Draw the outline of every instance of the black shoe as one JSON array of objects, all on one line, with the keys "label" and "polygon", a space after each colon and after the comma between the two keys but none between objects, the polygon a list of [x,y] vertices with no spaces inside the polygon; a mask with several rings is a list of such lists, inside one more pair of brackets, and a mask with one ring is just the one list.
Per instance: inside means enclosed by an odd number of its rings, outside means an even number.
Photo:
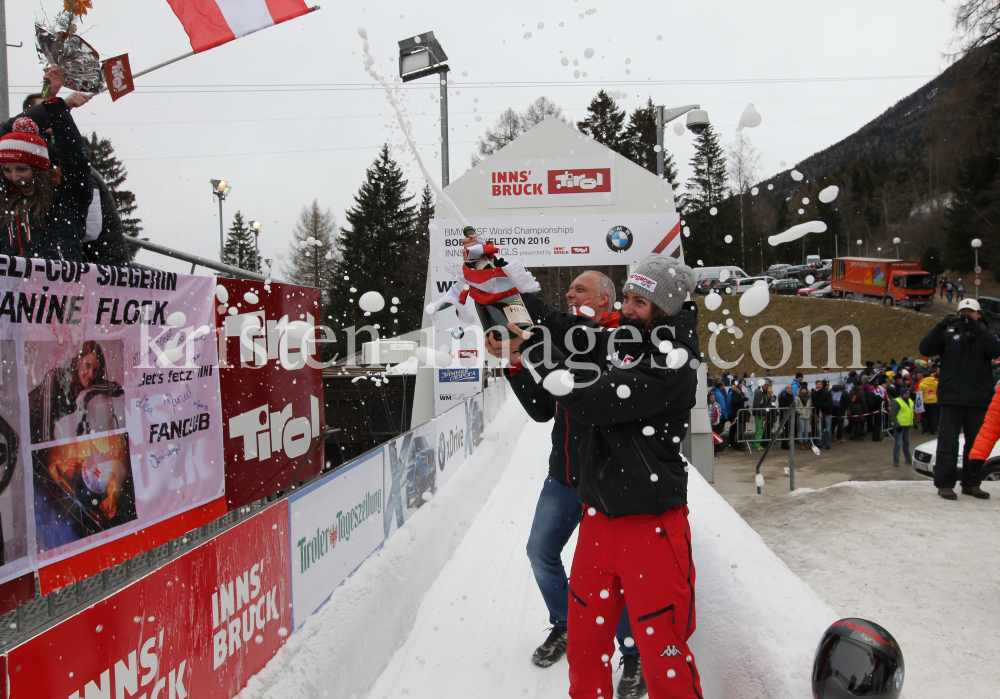
[{"label": "black shoe", "polygon": [[641,662],[639,654],[623,655],[619,665],[624,667],[616,692],[617,699],[636,699],[647,694],[647,686],[641,672]]},{"label": "black shoe", "polygon": [[969,495],[978,499],[990,499],[990,493],[982,490],[979,486],[969,487],[962,486],[961,491],[962,495]]},{"label": "black shoe", "polygon": [[938,495],[943,498],[947,500],[957,500],[959,496],[955,493],[953,488],[938,488]]},{"label": "black shoe", "polygon": [[567,629],[564,627],[553,627],[546,641],[536,649],[532,657],[532,661],[536,666],[543,667],[549,667],[559,661],[566,654],[567,636]]}]

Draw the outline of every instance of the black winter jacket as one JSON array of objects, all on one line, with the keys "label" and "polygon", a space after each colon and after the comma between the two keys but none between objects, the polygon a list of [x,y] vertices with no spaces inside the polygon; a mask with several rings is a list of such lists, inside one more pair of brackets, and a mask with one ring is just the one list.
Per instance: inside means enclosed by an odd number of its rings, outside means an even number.
[{"label": "black winter jacket", "polygon": [[994,385],[991,360],[1000,357],[1000,341],[988,328],[983,320],[975,320],[970,318],[968,322],[961,321],[954,326],[954,331],[949,331],[943,321],[930,330],[920,342],[919,351],[926,356],[940,355],[940,374],[938,392],[938,404],[985,407],[989,407],[994,391]]},{"label": "black winter jacket", "polygon": [[813,407],[818,408],[822,415],[833,415],[833,400],[831,392],[825,388],[811,391],[811,395]]},{"label": "black winter jacket", "polygon": [[[540,330],[522,344],[522,363],[529,363],[542,378],[558,369],[571,370],[577,383],[589,383],[553,399],[576,419],[590,427],[580,447],[580,497],[583,502],[610,517],[644,514],[656,515],[687,504],[687,470],[679,445],[689,429],[691,407],[695,405],[697,386],[696,370],[691,361],[699,358],[696,306],[688,301],[679,313],[656,324],[651,334],[627,323],[613,333],[586,319],[559,312],[538,299],[525,294],[524,299],[532,318],[551,332],[551,343],[544,343]],[[565,347],[565,332],[575,325],[585,325],[595,340],[592,351],[573,354]],[[668,356],[659,350],[659,343],[665,339],[684,354],[672,356],[677,368],[667,368]],[[590,343],[577,331],[576,347],[585,349]],[[543,355],[547,345],[552,361],[546,363]]]},{"label": "black winter jacket", "polygon": [[579,446],[589,430],[589,426],[578,421],[557,404],[552,394],[536,381],[527,367],[523,367],[512,375],[508,369],[504,371],[515,395],[531,419],[541,423],[554,421],[551,437],[552,447],[549,457],[549,475],[565,486],[578,487],[580,467]]},{"label": "black winter jacket", "polygon": [[[25,114],[37,123],[41,132],[51,127],[58,152],[62,183],[56,188],[55,200],[44,223],[37,220],[32,211],[12,222],[5,231],[0,231],[0,254],[30,258],[58,259],[76,262],[85,262],[82,246],[85,229],[86,214],[93,195],[89,161],[82,138],[62,98],[53,98],[30,109]],[[10,132],[5,123],[4,131]]]}]

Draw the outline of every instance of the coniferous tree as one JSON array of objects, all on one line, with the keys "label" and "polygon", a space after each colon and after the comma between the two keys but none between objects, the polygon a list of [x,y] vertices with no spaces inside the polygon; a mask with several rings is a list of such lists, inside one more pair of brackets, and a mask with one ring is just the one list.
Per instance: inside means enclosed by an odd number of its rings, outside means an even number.
[{"label": "coniferous tree", "polygon": [[626,115],[624,111],[619,108],[613,98],[602,89],[588,106],[588,117],[577,124],[579,130],[585,134],[592,136],[594,140],[618,152],[622,152],[623,129]]},{"label": "coniferous tree", "polygon": [[687,187],[689,194],[687,198],[690,210],[697,210],[718,205],[726,195],[727,172],[726,159],[713,127],[710,123],[705,130],[695,138],[695,153],[690,163],[694,173],[688,181]]},{"label": "coniferous tree", "polygon": [[[122,162],[115,156],[113,147],[109,139],[97,137],[96,133],[92,132],[91,137],[86,141],[91,154],[91,165],[101,176],[107,185],[118,210],[121,220],[124,234],[131,237],[137,237],[143,229],[141,219],[131,216],[137,208],[135,195],[130,191],[122,188],[128,173]],[[130,258],[134,258],[140,248],[129,246]]]},{"label": "coniferous tree", "polygon": [[471,165],[476,165],[502,148],[526,131],[530,129],[548,117],[554,117],[565,122],[561,108],[546,97],[542,96],[534,101],[524,112],[518,113],[509,108],[502,113],[494,126],[487,129],[484,135],[477,140],[477,151],[471,155]]},{"label": "coniferous tree", "polygon": [[261,260],[256,251],[256,243],[254,233],[238,210],[234,217],[233,222],[227,234],[223,252],[222,263],[259,274],[261,267]]},{"label": "coniferous tree", "polygon": [[[327,321],[335,329],[380,324],[379,335],[390,335],[397,329],[402,332],[420,327],[423,287],[412,288],[404,275],[407,259],[421,244],[415,232],[416,207],[411,204],[413,196],[407,194],[407,182],[396,162],[390,157],[388,145],[384,145],[366,173],[366,179],[355,196],[355,204],[345,215],[347,226],[341,228],[337,244],[337,259],[330,288]],[[369,291],[378,291],[386,301],[385,309],[366,317],[358,304],[360,295]],[[345,333],[338,333],[336,350],[342,359],[348,349]],[[358,336],[355,351],[360,351],[360,343],[368,340],[368,334]],[[397,314],[390,313],[393,305],[397,306]]]},{"label": "coniferous tree", "polygon": [[[653,173],[657,173],[657,154],[655,147],[657,139],[656,124],[656,108],[650,97],[646,105],[635,109],[630,116],[629,123],[624,131],[622,141],[623,155]],[[678,173],[672,155],[664,149],[664,177],[675,187]]]},{"label": "coniferous tree", "polygon": [[[996,184],[1000,174],[1000,160],[995,152],[985,151],[967,156],[955,171],[954,197],[945,210],[946,222],[945,228],[947,236],[944,252],[944,261],[947,269],[964,271],[973,269],[975,257],[971,242],[974,238],[993,243],[997,237],[996,229],[989,219],[998,217],[996,208],[1000,203],[996,190]],[[980,264],[985,267],[989,266],[990,256],[980,254]]]},{"label": "coniferous tree", "polygon": [[334,216],[329,210],[324,211],[320,209],[318,203],[315,199],[310,206],[303,206],[293,231],[293,238],[285,264],[287,280],[293,283],[321,289],[326,294],[333,280],[334,258],[334,234],[336,227]]}]

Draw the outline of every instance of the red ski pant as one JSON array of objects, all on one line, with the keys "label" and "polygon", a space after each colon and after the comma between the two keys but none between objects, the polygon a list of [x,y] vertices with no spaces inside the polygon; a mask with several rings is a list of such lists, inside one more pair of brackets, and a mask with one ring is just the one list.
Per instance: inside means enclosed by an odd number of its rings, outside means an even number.
[{"label": "red ski pant", "polygon": [[691,552],[691,539],[686,507],[678,507],[659,515],[638,515],[613,518],[587,510],[580,527],[570,580],[567,657],[569,664],[570,696],[576,699],[613,699],[611,656],[615,651],[614,636],[618,620],[626,601],[650,699],[682,698],[702,699],[699,675],[687,641],[695,630],[695,572]]}]

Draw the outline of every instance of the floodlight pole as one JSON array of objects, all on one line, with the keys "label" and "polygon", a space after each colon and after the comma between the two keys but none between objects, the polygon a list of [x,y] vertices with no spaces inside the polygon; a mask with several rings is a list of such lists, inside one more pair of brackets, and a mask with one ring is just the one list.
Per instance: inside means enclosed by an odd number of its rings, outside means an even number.
[{"label": "floodlight pole", "polygon": [[223,209],[223,203],[224,197],[220,192],[215,192],[215,196],[218,198],[219,208],[220,232],[220,262],[224,261],[224,232]]},{"label": "floodlight pole", "polygon": [[664,131],[664,125],[693,110],[700,109],[700,105],[692,104],[667,110],[661,105],[656,106],[656,118],[657,144],[660,148],[657,154],[657,175],[662,179],[665,174]]},{"label": "floodlight pole", "polygon": [[7,54],[6,26],[5,11],[5,0],[0,0],[0,120],[5,121],[10,117]]},{"label": "floodlight pole", "polygon": [[440,82],[440,105],[441,137],[442,175],[442,188],[448,186],[450,181],[448,117],[447,85],[448,71],[448,66],[444,64],[442,72],[439,74]]}]

